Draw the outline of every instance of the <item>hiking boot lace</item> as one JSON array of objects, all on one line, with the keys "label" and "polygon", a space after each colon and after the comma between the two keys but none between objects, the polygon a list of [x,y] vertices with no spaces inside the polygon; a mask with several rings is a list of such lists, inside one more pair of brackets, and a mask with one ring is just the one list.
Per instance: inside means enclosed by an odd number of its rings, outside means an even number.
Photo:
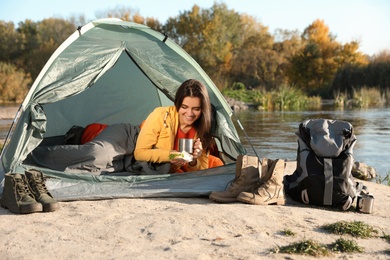
[{"label": "hiking boot lace", "polygon": [[265,188],[265,189],[269,186],[264,184],[266,184],[266,181],[260,180],[254,188],[252,188],[252,192],[251,190],[253,196],[255,197],[256,193],[258,193],[258,190],[261,188]]},{"label": "hiking boot lace", "polygon": [[19,196],[22,197],[26,195],[30,195],[31,194],[28,184],[27,184],[22,180],[24,179],[16,179],[16,189]]},{"label": "hiking boot lace", "polygon": [[235,177],[235,178],[231,180],[226,184],[225,189],[226,191],[228,188],[229,187],[233,187],[239,185],[239,179],[240,179],[239,177]]},{"label": "hiking boot lace", "polygon": [[31,185],[32,187],[36,187],[36,191],[40,193],[40,194],[44,193],[48,193],[48,190],[45,184],[46,179],[45,178],[41,178],[38,176],[33,176],[33,180],[31,182],[35,185]]}]

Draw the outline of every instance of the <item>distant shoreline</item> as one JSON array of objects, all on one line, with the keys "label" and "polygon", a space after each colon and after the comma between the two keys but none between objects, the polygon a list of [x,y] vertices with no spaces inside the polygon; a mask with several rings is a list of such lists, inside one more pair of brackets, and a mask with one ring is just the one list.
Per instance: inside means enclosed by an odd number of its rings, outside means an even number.
[{"label": "distant shoreline", "polygon": [[0,120],[13,119],[14,119],[17,112],[20,106],[19,105],[9,106],[4,106],[0,105]]},{"label": "distant shoreline", "polygon": [[[15,116],[20,106],[21,105],[0,105],[0,120],[14,119]],[[253,108],[257,107],[253,104],[247,103],[241,101],[237,101],[231,98],[226,98],[227,102],[232,108],[234,111],[239,110],[244,110],[249,108]],[[323,100],[323,105],[332,105],[334,104],[334,100]]]}]

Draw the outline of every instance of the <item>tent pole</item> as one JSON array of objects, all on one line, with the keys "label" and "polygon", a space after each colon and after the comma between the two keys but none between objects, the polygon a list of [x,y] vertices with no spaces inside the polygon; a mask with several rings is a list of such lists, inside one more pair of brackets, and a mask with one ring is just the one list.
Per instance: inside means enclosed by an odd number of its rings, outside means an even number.
[{"label": "tent pole", "polygon": [[244,133],[246,137],[246,139],[247,139],[255,154],[258,159],[260,160],[260,158],[257,153],[247,133],[242,125],[240,121],[237,117],[233,111],[232,112],[232,113],[234,116],[238,124]]}]

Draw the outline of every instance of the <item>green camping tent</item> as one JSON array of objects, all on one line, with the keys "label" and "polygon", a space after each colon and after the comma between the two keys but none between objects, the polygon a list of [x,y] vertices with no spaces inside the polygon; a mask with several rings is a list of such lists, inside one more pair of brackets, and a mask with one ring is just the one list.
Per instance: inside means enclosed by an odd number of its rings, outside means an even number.
[{"label": "green camping tent", "polygon": [[212,133],[216,139],[221,158],[227,165],[200,172],[176,175],[169,174],[150,176],[114,176],[67,173],[33,166],[48,176],[47,186],[59,200],[87,199],[125,197],[168,196],[184,196],[205,195],[212,190],[224,188],[226,184],[234,175],[234,162],[237,155],[246,153],[231,119],[232,111],[219,91],[199,65],[182,49],[166,36],[146,26],[117,19],[101,19],[89,23],[77,30],[57,49],[37,77],[19,110],[16,123],[12,128],[9,140],[1,154],[0,168],[1,192],[4,184],[4,174],[8,172],[23,172],[32,166],[26,163],[26,158],[37,146],[54,141],[61,137],[74,125],[83,126],[93,123],[113,124],[124,122],[139,125],[155,107],[172,105],[175,93],[180,84],[187,79],[192,78],[202,81],[208,89],[211,101],[216,112],[216,123]]}]

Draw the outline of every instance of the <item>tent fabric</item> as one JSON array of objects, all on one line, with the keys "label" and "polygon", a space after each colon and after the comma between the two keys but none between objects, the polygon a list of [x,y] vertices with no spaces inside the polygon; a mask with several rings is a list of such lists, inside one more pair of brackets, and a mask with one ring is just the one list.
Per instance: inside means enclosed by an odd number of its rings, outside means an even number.
[{"label": "tent fabric", "polygon": [[[46,184],[50,189],[51,194],[59,201],[88,200],[123,198],[162,197],[197,197],[208,196],[212,190],[225,190],[228,183],[234,178],[235,164],[213,168],[213,171],[207,170],[177,174],[146,175],[132,176],[98,175],[74,174],[70,176],[65,173],[39,168],[34,168],[40,170],[44,171],[47,177]],[[65,177],[67,181],[62,181]]]},{"label": "tent fabric", "polygon": [[[112,18],[93,21],[78,29],[55,51],[38,76],[22,104],[18,120],[11,134],[11,138],[4,148],[0,160],[0,193],[4,184],[4,174],[8,172],[18,172],[23,173],[25,169],[31,167],[25,160],[33,150],[51,140],[60,140],[73,125],[84,127],[93,123],[110,125],[124,123],[139,125],[155,107],[172,105],[176,91],[182,82],[190,78],[198,79],[205,85],[209,93],[211,102],[215,110],[216,126],[212,133],[216,140],[221,159],[227,164],[234,163],[238,155],[246,153],[231,118],[232,113],[231,109],[218,89],[196,61],[167,36],[142,25]],[[71,180],[73,174],[63,174],[60,179],[64,186]],[[109,197],[111,193],[106,190],[100,195]],[[48,169],[41,169],[44,173],[52,171]],[[121,177],[117,177],[116,182],[122,182]],[[92,178],[87,182],[95,182],[96,178]],[[60,142],[51,144],[60,146]],[[80,187],[88,185],[83,182]]]}]

